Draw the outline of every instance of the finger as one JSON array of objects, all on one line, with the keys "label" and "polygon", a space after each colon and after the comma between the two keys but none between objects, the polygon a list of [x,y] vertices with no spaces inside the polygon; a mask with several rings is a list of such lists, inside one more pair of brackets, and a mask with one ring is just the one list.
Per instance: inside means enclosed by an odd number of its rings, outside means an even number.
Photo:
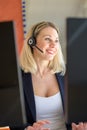
[{"label": "finger", "polygon": [[50,128],[41,128],[41,130],[50,130]]},{"label": "finger", "polygon": [[48,124],[52,122],[48,120],[47,120],[38,120],[37,123],[39,123]]},{"label": "finger", "polygon": [[43,126],[44,125],[48,123],[49,122],[39,121],[37,123],[36,121],[33,125],[33,128],[36,129],[41,129]]},{"label": "finger", "polygon": [[49,128],[44,128],[44,126],[43,125],[51,123],[50,121],[46,120],[38,120],[37,122],[33,123],[33,128],[36,130],[45,130],[43,129],[49,130]]},{"label": "finger", "polygon": [[40,126],[42,126],[46,124],[52,123],[50,121],[46,120],[40,120],[35,123],[42,125]]},{"label": "finger", "polygon": [[87,130],[87,123],[82,124],[84,125],[84,130]]},{"label": "finger", "polygon": [[84,130],[84,123],[82,122],[81,121],[78,125],[78,129],[76,130]]},{"label": "finger", "polygon": [[48,128],[44,128],[41,124],[35,123],[33,125],[34,130],[51,130]]},{"label": "finger", "polygon": [[39,128],[37,129],[41,129],[42,124],[40,124],[36,122],[33,124],[33,128],[35,129]]},{"label": "finger", "polygon": [[77,125],[74,123],[72,123],[72,130],[77,130]]},{"label": "finger", "polygon": [[28,130],[33,130],[35,129],[31,126],[29,126],[25,129]]}]

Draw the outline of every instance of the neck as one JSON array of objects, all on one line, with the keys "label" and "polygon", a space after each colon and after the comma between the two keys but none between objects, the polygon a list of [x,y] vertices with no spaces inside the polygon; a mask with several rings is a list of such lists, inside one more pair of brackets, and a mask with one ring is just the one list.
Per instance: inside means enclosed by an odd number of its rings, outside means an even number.
[{"label": "neck", "polygon": [[41,77],[41,78],[45,76],[49,71],[48,65],[49,63],[49,61],[47,61],[39,59],[35,59],[37,65],[38,71],[37,69],[36,75]]},{"label": "neck", "polygon": [[43,77],[48,73],[49,69],[48,68],[48,64],[41,63],[36,65],[38,66],[37,74],[41,76],[42,77]]}]

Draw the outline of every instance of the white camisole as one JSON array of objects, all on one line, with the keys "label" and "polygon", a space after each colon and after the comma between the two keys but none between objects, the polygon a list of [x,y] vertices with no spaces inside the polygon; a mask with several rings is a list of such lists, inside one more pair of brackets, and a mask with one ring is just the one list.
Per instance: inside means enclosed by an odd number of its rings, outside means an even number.
[{"label": "white camisole", "polygon": [[66,130],[65,122],[64,119],[64,115],[62,105],[61,96],[59,91],[58,93],[52,96],[48,97],[43,97],[37,96],[35,95],[36,112],[36,116],[37,120],[41,120],[46,119],[50,121],[51,121],[51,123],[44,126],[44,127],[49,128],[52,130]]}]

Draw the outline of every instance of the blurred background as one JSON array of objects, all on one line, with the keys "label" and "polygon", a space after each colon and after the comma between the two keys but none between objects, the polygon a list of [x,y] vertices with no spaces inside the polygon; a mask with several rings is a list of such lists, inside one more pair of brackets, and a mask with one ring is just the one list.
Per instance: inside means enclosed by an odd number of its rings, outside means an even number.
[{"label": "blurred background", "polygon": [[67,26],[66,28],[66,22],[67,18],[86,18],[87,16],[87,0],[22,0],[23,3],[23,1],[25,2],[26,10],[26,24],[25,31],[26,29],[25,36],[26,34],[26,33],[33,24],[40,21],[50,21],[56,24],[60,31],[60,40],[62,47],[65,59],[66,61],[66,41],[67,43],[66,36],[67,34],[66,33],[67,29],[66,31]]},{"label": "blurred background", "polygon": [[25,38],[28,31],[32,25],[38,22],[43,21],[50,21],[54,23],[59,28],[60,32],[60,41],[62,46],[63,52],[66,61],[66,45],[67,41],[66,37],[67,33],[67,28],[66,24],[67,18],[87,18],[87,0],[3,0],[5,1],[0,0],[0,21],[3,21],[12,20],[16,21],[16,25],[18,44],[19,53],[20,53],[23,43],[23,39]]}]

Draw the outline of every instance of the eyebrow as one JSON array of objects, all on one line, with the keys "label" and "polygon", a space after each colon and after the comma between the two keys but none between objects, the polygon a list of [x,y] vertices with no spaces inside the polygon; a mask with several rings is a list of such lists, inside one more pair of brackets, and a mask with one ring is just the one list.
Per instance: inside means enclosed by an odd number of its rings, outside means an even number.
[{"label": "eyebrow", "polygon": [[[43,35],[43,37],[47,36],[51,37],[51,35]],[[56,39],[59,39],[59,37],[56,37]]]}]

